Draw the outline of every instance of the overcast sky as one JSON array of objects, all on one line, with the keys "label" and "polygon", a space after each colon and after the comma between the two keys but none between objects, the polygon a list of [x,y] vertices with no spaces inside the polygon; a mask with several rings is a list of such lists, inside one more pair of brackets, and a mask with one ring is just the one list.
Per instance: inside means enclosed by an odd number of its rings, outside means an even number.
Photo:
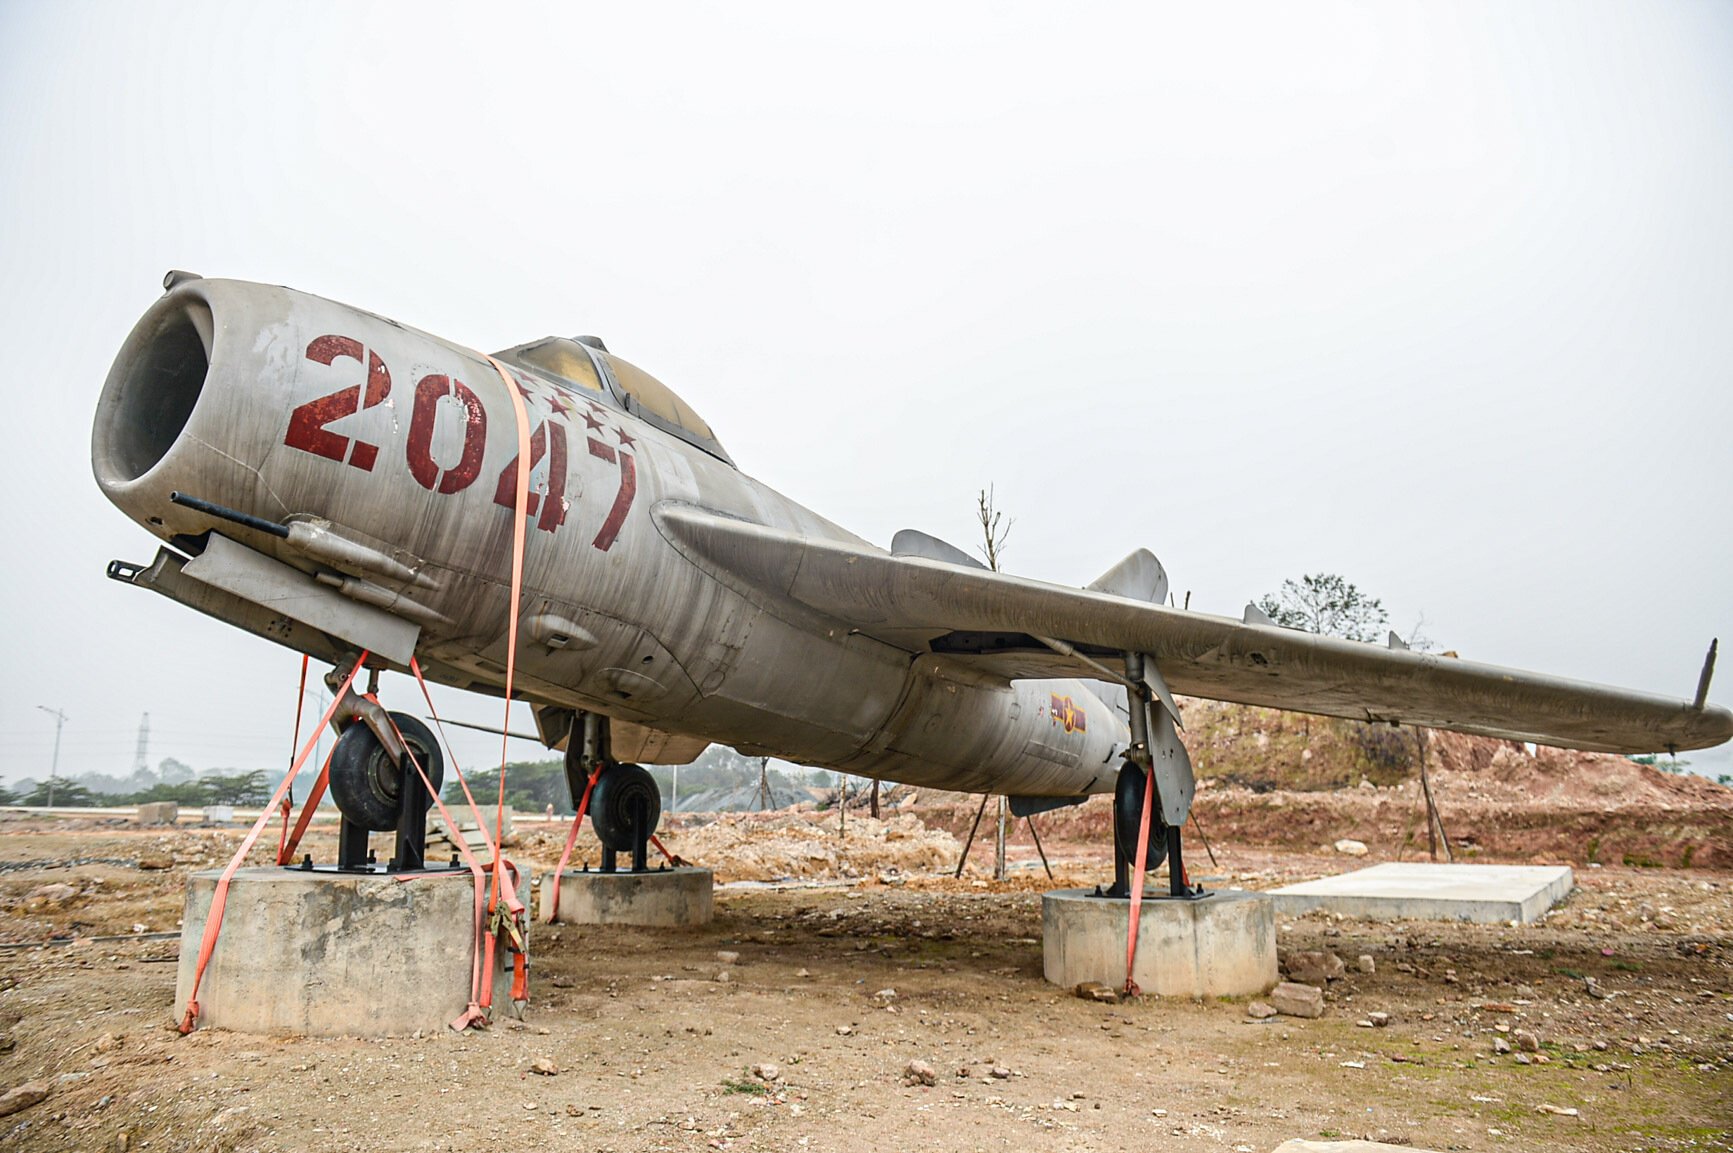
[{"label": "overcast sky", "polygon": [[[0,777],[46,776],[55,725],[36,705],[66,710],[61,772],[129,771],[140,714],[151,714],[151,762],[171,755],[202,769],[286,764],[299,662],[292,654],[102,575],[108,559],[150,560],[156,544],[101,497],[88,465],[91,416],[112,357],[171,269],[289,284],[490,350],[549,334],[593,333],[682,392],[747,472],[882,545],[905,526],[973,544],[973,494],[989,482],[1014,520],[1007,569],[1081,585],[1138,545],[1154,549],[1194,608],[1228,613],[1302,572],[1337,571],[1384,600],[1401,632],[1423,612],[1437,641],[1479,659],[1688,697],[1711,635],[1733,640],[1733,6],[1715,4],[650,6],[80,4],[0,2],[0,327],[6,383]],[[497,703],[446,693],[451,714],[497,724]],[[492,738],[458,744],[465,768],[498,755]],[[386,703],[413,709],[414,684],[388,677]],[[1733,769],[1725,749],[1691,755],[1701,768]],[[1733,666],[1713,696],[1733,702]]]}]

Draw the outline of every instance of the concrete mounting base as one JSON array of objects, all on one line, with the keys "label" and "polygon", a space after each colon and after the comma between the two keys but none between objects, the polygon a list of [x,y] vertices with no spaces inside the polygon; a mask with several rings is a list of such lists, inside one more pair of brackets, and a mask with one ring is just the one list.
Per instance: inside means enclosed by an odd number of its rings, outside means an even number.
[{"label": "concrete mounting base", "polygon": [[1294,914],[1316,909],[1367,919],[1426,919],[1485,923],[1532,922],[1571,892],[1575,876],[1569,866],[1523,866],[1415,863],[1384,863],[1341,875],[1270,890],[1280,913]]},{"label": "concrete mounting base", "polygon": [[[543,880],[539,905],[540,921],[567,924],[618,924],[651,927],[696,927],[710,923],[713,913],[713,873],[708,869],[684,866],[641,873],[568,871]],[[557,918],[551,917],[556,883],[560,892]]]},{"label": "concrete mounting base", "polygon": [[[1162,996],[1205,997],[1253,995],[1268,992],[1278,981],[1274,905],[1265,894],[1230,889],[1195,900],[1143,900],[1133,978],[1143,992]],[[1068,987],[1092,980],[1116,988],[1124,984],[1130,901],[1095,897],[1090,889],[1054,891],[1043,895],[1044,975],[1049,982]]]},{"label": "concrete mounting base", "polygon": [[[200,1027],[259,1033],[377,1037],[443,1029],[464,1012],[470,1000],[473,947],[474,888],[469,872],[426,874],[404,882],[387,873],[360,874],[263,867],[239,870],[231,881],[219,937],[198,992]],[[181,1020],[190,994],[204,928],[220,870],[195,872],[188,881],[175,1000],[175,1020]],[[494,980],[494,1016],[509,1008],[510,975],[502,966]],[[531,878],[525,874],[519,888],[526,897]]]}]

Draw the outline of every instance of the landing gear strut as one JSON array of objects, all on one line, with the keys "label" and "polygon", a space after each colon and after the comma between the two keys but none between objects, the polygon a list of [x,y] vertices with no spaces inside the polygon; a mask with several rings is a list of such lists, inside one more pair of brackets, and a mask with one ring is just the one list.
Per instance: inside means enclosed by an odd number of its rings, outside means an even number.
[{"label": "landing gear strut", "polygon": [[[660,791],[650,772],[639,765],[612,760],[609,718],[596,713],[580,713],[566,751],[565,770],[574,805],[582,804],[585,791],[589,789],[588,814],[591,825],[602,845],[601,873],[619,872],[618,854],[630,852],[632,874],[649,871],[647,857],[649,844],[656,831],[662,811]],[[599,765],[600,771],[592,788],[588,781]]]},{"label": "landing gear strut", "polygon": [[[1169,891],[1159,899],[1194,900],[1208,895],[1201,885],[1191,886],[1183,862],[1181,828],[1190,804],[1192,778],[1189,757],[1174,728],[1177,711],[1153,661],[1138,653],[1125,654],[1131,741],[1118,777],[1114,795],[1114,883],[1104,891],[1097,887],[1096,896],[1125,899],[1131,895],[1132,876],[1146,808],[1145,792],[1153,781],[1158,792],[1147,801],[1149,824],[1143,867],[1147,872],[1168,861]],[[1163,798],[1162,789],[1173,789],[1174,796]],[[1174,824],[1168,824],[1168,814],[1174,814]]]}]

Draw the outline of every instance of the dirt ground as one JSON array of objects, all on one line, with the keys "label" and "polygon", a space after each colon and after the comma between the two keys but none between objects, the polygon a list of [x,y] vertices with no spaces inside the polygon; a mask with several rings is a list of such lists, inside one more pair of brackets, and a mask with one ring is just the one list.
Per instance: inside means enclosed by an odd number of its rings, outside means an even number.
[{"label": "dirt ground", "polygon": [[[1268,1150],[1284,1139],[1365,1136],[1444,1149],[1733,1149],[1733,874],[1702,869],[1581,867],[1578,891],[1544,923],[1523,928],[1346,922],[1315,915],[1280,924],[1282,950],[1330,949],[1348,961],[1322,1019],[1251,1020],[1243,1001],[1087,1003],[1041,979],[1040,891],[1051,886],[1033,853],[1015,850],[1011,879],[995,884],[972,870],[990,863],[991,842],[976,847],[970,875],[951,880],[956,842],[902,814],[880,823],[851,814],[848,838],[838,837],[833,814],[706,821],[667,836],[675,852],[787,840],[810,880],[777,885],[739,880],[718,889],[715,922],[702,930],[538,929],[530,1016],[483,1032],[385,1040],[337,1040],[171,1031],[176,931],[186,873],[224,861],[241,830],[146,831],[117,823],[4,819],[0,831],[0,989],[0,1088],[35,1080],[51,1087],[47,1099],[0,1120],[0,1143],[20,1149],[291,1150],[534,1148],[600,1150],[826,1150],[887,1149]],[[1342,869],[1320,852],[1256,849],[1218,837],[1209,884],[1264,887]],[[1107,862],[1088,844],[1047,837],[1061,885],[1100,880]],[[515,854],[546,870],[560,846],[552,832],[527,832]],[[1493,1045],[1524,1030],[1537,1035],[1538,1053],[1498,1055]],[[930,1064],[935,1084],[904,1084],[911,1060]],[[1388,1027],[1362,1027],[1372,1012],[1389,1013]]]}]

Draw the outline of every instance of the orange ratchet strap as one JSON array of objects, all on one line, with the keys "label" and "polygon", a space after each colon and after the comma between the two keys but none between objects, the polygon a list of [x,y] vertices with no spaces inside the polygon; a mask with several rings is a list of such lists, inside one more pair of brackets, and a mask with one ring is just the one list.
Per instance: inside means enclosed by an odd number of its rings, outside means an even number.
[{"label": "orange ratchet strap", "polygon": [[[478,862],[460,834],[458,826],[443,802],[433,790],[418,760],[410,749],[412,763],[428,788],[470,871],[475,887],[474,936],[471,1001],[464,1014],[452,1023],[452,1028],[460,1031],[468,1025],[486,1023],[486,1009],[491,1008],[492,982],[492,948],[489,933],[489,913],[502,907],[513,918],[525,910],[516,893],[516,871],[509,861],[504,861],[495,838],[490,836],[460,766],[452,755],[452,767],[493,860],[503,862],[508,875],[501,879],[504,886],[501,904],[490,902],[487,895],[488,883],[484,875],[494,866]],[[450,744],[416,658],[412,657],[410,666],[449,754]],[[517,977],[514,971],[514,993],[517,986]],[[514,996],[515,1002],[528,999]],[[402,882],[415,877],[401,877]]]},{"label": "orange ratchet strap", "polygon": [[1146,778],[1137,848],[1133,868],[1133,878],[1130,895],[1125,987],[1123,991],[1126,996],[1138,996],[1142,992],[1133,979],[1133,970],[1139,930],[1140,910],[1144,887],[1146,860],[1149,841],[1154,789],[1152,764],[1146,767]]},{"label": "orange ratchet strap", "polygon": [[321,733],[330,723],[344,694],[362,669],[369,654],[362,652],[320,722],[319,726],[295,758],[288,772],[218,880],[205,921],[195,973],[184,1016],[178,1030],[184,1035],[195,1029],[199,1014],[198,991],[218,939],[230,883],[289,790],[301,768],[314,751]]},{"label": "orange ratchet strap", "polygon": [[[558,915],[561,887],[561,879],[571,858],[577,837],[595,786],[604,765],[599,760],[590,774],[560,858],[552,877],[553,893],[546,923],[553,923]],[[574,732],[569,739],[576,739],[578,735]]]},{"label": "orange ratchet strap", "polygon": [[[529,486],[532,463],[531,435],[525,402],[516,382],[501,362],[489,355],[488,360],[498,373],[513,407],[518,445],[513,512],[513,534],[504,695],[505,713],[502,729],[496,830],[503,830],[505,802],[505,784],[510,724],[509,719],[514,690],[515,668],[522,590]],[[498,910],[502,880],[506,885],[511,915],[515,918],[522,915],[522,906],[517,902],[510,882],[504,878],[498,838],[493,843],[493,876],[489,902],[491,908]],[[491,981],[492,940],[489,936],[487,980]],[[521,927],[514,925],[515,934],[521,941]]]},{"label": "orange ratchet strap", "polygon": [[[296,701],[296,712],[294,734],[291,745],[291,764],[295,752],[299,746],[299,737],[303,715],[306,682],[309,665],[309,658],[307,654],[302,654],[299,686]],[[293,807],[291,790],[290,794],[286,795],[281,803],[283,822],[277,859],[279,864],[284,863]]]}]

